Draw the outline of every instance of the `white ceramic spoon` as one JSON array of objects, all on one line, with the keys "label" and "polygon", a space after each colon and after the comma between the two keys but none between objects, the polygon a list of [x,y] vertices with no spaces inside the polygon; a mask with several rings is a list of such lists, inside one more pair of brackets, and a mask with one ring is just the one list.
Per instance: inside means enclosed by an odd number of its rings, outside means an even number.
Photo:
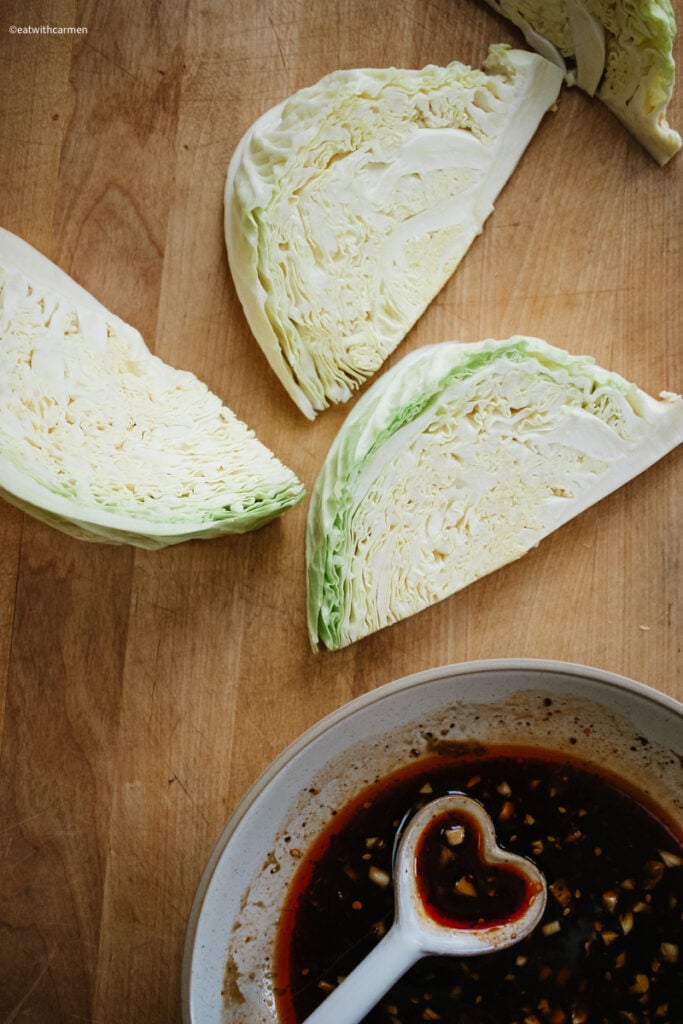
[{"label": "white ceramic spoon", "polygon": [[[335,988],[306,1020],[304,1024],[358,1024],[389,989],[417,960],[428,955],[474,956],[505,948],[526,937],[540,921],[546,904],[546,885],[544,877],[532,862],[498,847],[492,822],[484,807],[477,801],[462,794],[451,794],[429,802],[411,819],[400,842],[394,868],[395,916],[391,929],[363,961]],[[523,895],[519,904],[510,906],[506,918],[475,918],[486,904],[471,905],[475,917],[457,921],[451,918],[447,904],[441,905],[438,896],[434,901],[439,921],[430,907],[429,891],[422,895],[425,861],[428,856],[428,842],[444,842],[451,847],[455,859],[461,844],[476,842],[481,864],[503,870],[501,877],[516,876]],[[479,899],[465,882],[465,892],[458,905],[462,907]],[[439,874],[431,866],[429,877]]]}]

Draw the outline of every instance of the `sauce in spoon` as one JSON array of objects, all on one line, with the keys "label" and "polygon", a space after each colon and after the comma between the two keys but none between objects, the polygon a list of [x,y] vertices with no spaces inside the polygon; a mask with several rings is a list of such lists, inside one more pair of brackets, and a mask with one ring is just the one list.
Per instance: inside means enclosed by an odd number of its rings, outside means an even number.
[{"label": "sauce in spoon", "polygon": [[462,808],[443,812],[426,827],[416,847],[415,866],[418,888],[425,911],[439,926],[462,929],[485,929],[518,920],[527,913],[531,902],[541,891],[543,882],[531,878],[514,863],[490,864],[484,859],[484,836],[475,815]]}]

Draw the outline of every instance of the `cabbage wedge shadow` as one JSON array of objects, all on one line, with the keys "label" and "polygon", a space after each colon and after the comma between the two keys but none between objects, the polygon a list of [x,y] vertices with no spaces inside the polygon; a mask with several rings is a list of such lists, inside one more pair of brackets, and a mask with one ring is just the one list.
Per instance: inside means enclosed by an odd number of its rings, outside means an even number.
[{"label": "cabbage wedge shadow", "polygon": [[544,537],[650,466],[683,441],[683,398],[666,392],[657,400],[624,379],[599,367],[589,356],[574,356],[537,338],[516,336],[507,340],[440,344],[416,350],[379,378],[358,401],[339,430],[322,467],[311,496],[306,535],[308,631],[313,648],[337,649],[421,610],[525,554]]}]

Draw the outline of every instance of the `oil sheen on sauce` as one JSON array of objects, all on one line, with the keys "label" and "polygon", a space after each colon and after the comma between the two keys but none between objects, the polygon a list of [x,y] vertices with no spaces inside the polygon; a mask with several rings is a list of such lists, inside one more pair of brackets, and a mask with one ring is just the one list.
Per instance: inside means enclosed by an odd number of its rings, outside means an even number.
[{"label": "oil sheen on sauce", "polygon": [[[680,829],[626,783],[577,760],[532,748],[490,747],[417,758],[402,770],[368,785],[355,800],[340,808],[303,858],[286,897],[276,940],[274,979],[279,1024],[300,1024],[383,937],[393,922],[392,858],[406,820],[428,801],[451,792],[463,792],[479,800],[491,815],[499,846],[534,861],[547,878],[548,902],[541,922],[530,936],[508,949],[471,958],[425,957],[407,972],[365,1018],[364,1024],[568,1024],[683,1024],[683,836]],[[431,881],[423,879],[423,893],[454,922],[468,919],[461,900],[430,893]],[[493,888],[491,903],[474,911],[479,916],[504,916],[516,896]],[[461,870],[453,885],[469,872]],[[443,875],[427,869],[434,880]]]}]

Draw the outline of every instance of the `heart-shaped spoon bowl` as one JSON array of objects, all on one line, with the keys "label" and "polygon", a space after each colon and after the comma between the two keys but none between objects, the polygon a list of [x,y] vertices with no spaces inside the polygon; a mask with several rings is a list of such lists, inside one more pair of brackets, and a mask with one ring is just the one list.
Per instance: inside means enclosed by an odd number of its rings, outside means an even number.
[{"label": "heart-shaped spoon bowl", "polygon": [[476,956],[511,945],[530,932],[540,922],[546,903],[545,879],[534,863],[499,846],[491,818],[480,802],[459,792],[429,802],[412,818],[400,844],[397,862],[396,917],[405,927],[419,934],[424,952],[438,955]]}]

